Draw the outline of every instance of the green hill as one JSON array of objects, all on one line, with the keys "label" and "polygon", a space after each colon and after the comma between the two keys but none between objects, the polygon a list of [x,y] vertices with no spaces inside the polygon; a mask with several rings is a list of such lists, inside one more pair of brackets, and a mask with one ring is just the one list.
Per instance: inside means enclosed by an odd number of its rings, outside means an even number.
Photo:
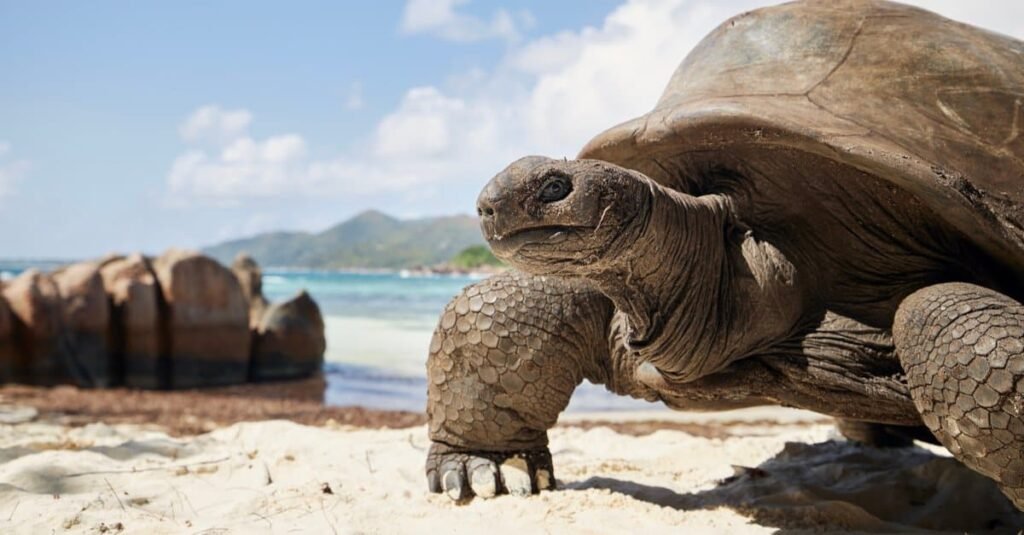
[{"label": "green hill", "polygon": [[478,269],[482,267],[500,267],[505,266],[503,262],[495,257],[489,248],[484,245],[474,245],[464,249],[454,256],[447,264],[459,270],[471,270]]},{"label": "green hill", "polygon": [[360,268],[398,269],[419,266],[430,266],[446,262],[469,246],[484,244],[476,218],[468,216],[452,216],[407,220],[400,220],[378,211],[367,211],[319,233],[287,232],[274,232],[226,242],[205,248],[204,252],[222,262],[230,263],[239,252],[246,252],[263,266],[320,268],[325,269]]}]

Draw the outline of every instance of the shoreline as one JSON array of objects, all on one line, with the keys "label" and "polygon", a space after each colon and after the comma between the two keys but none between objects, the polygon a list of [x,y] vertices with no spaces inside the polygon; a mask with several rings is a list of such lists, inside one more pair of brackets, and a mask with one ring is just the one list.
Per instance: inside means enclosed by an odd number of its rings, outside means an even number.
[{"label": "shoreline", "polygon": [[[504,267],[486,267],[467,270],[441,265],[443,266],[412,266],[401,268],[364,268],[354,267],[332,268],[323,268],[296,266],[268,266],[262,267],[263,275],[288,274],[299,274],[306,273],[310,274],[371,275],[392,275],[404,278],[458,278],[483,279],[509,269]],[[48,272],[63,266],[74,264],[83,260],[40,260],[0,259],[0,266],[7,268],[0,271],[8,276],[13,277],[28,269],[35,268]]]},{"label": "shoreline", "polygon": [[292,266],[268,266],[262,269],[264,274],[289,274],[304,273],[327,274],[360,275],[395,275],[403,278],[414,277],[432,278],[437,277],[462,278],[485,278],[505,271],[512,268],[501,266],[492,266],[484,265],[472,269],[468,269],[442,264],[433,266],[411,266],[399,268],[363,268],[355,267],[333,268],[323,268]]},{"label": "shoreline", "polygon": [[46,387],[11,384],[0,386],[0,418],[6,412],[31,407],[37,412],[31,420],[51,422],[72,427],[79,427],[99,422],[109,425],[129,424],[159,427],[172,436],[196,435],[237,423],[282,419],[313,426],[344,425],[365,428],[408,428],[425,423],[425,414],[411,411],[382,410],[359,407],[334,407],[323,404],[324,378],[319,377],[300,381],[248,384],[205,389],[162,391],[121,388],[85,389],[67,385]]},{"label": "shoreline", "polygon": [[[198,435],[238,423],[283,420],[316,427],[345,426],[368,429],[404,429],[426,425],[425,411],[379,409],[360,406],[331,406],[324,403],[325,379],[318,377],[299,381],[258,383],[203,389],[163,391],[122,388],[87,389],[66,385],[48,387],[13,384],[0,386],[0,423],[46,422],[75,428],[97,423],[109,425],[134,425],[158,428],[175,437]],[[664,430],[679,431],[706,438],[720,438],[739,434],[748,428],[766,425],[793,429],[831,423],[831,418],[810,412],[771,406],[710,413],[676,412],[652,405],[650,409],[564,412],[555,427],[580,429],[607,428],[624,435],[642,436]]]}]

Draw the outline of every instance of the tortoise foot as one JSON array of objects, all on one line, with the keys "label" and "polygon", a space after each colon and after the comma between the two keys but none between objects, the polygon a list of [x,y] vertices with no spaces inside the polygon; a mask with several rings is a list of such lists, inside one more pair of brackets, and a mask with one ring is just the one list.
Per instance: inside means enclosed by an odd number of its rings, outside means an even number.
[{"label": "tortoise foot", "polygon": [[503,494],[526,496],[555,488],[555,482],[550,451],[546,448],[505,452],[471,451],[461,450],[435,441],[429,450],[426,467],[429,490],[434,493],[443,493],[457,503],[468,503],[473,497],[490,498]]}]

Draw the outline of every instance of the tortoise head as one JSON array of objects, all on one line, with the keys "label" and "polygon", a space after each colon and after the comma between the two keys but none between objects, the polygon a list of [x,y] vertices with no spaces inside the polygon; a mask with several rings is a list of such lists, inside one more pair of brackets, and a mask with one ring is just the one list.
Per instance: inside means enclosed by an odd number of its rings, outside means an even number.
[{"label": "tortoise head", "polygon": [[477,207],[483,232],[495,255],[521,270],[536,274],[580,275],[601,267],[620,250],[628,247],[629,236],[636,235],[644,224],[652,196],[650,180],[640,174],[599,160],[556,160],[535,155],[515,161],[492,179],[480,194]]},{"label": "tortoise head", "polygon": [[734,205],[724,194],[712,193],[696,196],[661,186],[639,172],[598,160],[561,161],[538,156],[517,160],[490,181],[479,196],[478,206],[483,232],[497,257],[530,274],[584,278],[610,299],[623,319],[623,341],[626,348],[680,384],[714,373],[766,343],[788,335],[802,313],[801,289],[794,283],[788,259],[770,243],[758,240],[735,216]]}]

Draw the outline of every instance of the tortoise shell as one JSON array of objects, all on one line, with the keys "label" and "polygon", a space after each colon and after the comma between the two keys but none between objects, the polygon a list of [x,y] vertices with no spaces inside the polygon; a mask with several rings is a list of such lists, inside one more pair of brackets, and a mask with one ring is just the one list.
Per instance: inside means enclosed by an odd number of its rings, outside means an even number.
[{"label": "tortoise shell", "polygon": [[838,2],[796,2],[749,12],[726,21],[698,44],[675,72],[653,112],[607,130],[588,143],[578,157],[604,160],[642,172],[664,185],[699,194],[709,170],[740,154],[747,159],[767,159],[794,158],[787,166],[812,165],[823,158],[887,181],[912,193],[978,245],[1019,272],[1024,271],[1024,43],[910,6],[880,1],[858,0]]}]

